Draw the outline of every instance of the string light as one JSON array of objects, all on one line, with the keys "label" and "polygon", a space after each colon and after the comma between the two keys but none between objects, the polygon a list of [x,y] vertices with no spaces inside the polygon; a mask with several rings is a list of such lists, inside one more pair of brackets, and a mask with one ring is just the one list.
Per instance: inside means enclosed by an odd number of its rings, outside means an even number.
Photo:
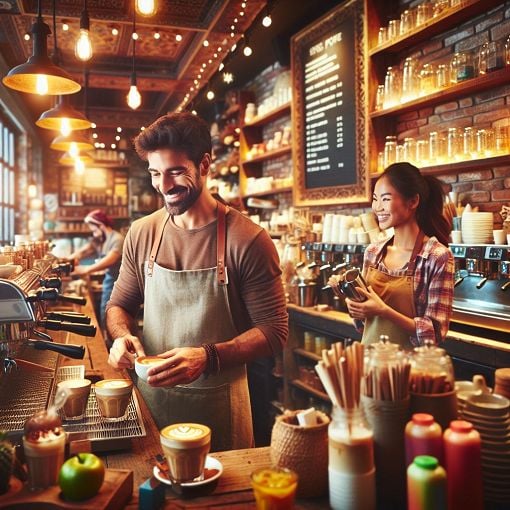
[{"label": "string light", "polygon": [[114,26],[111,30],[111,32],[113,36],[117,36],[119,34],[119,30],[115,27]]},{"label": "string light", "polygon": [[262,20],[262,25],[267,28],[271,26],[272,22],[272,19],[270,14],[267,14]]},{"label": "string light", "polygon": [[176,34],[175,38],[177,42],[181,42],[183,38],[181,34]]},{"label": "string light", "polygon": [[223,82],[227,84],[231,84],[234,80],[233,74],[230,72],[227,72],[223,73]]},{"label": "string light", "polygon": [[154,39],[159,40],[161,36],[159,32],[157,30],[153,35]]},{"label": "string light", "polygon": [[215,95],[213,91],[212,90],[208,90],[206,96],[208,100],[212,101],[214,99]]},{"label": "string light", "polygon": [[96,139],[98,138],[98,134],[97,133],[93,133],[92,136],[95,140]]},{"label": "string light", "polygon": [[91,127],[92,129],[96,129],[97,126],[96,123],[92,122]]},{"label": "string light", "polygon": [[64,31],[68,31],[69,29],[69,24],[67,22],[63,22],[62,26],[62,30]]},{"label": "string light", "polygon": [[24,35],[24,39],[25,41],[29,41],[31,38],[31,37],[29,33],[25,33]]},{"label": "string light", "polygon": [[122,126],[121,128],[120,126],[116,128],[116,131],[119,133],[123,132],[122,131]]},{"label": "string light", "polygon": [[207,39],[203,41],[203,45],[204,47],[208,47],[209,45],[209,43]]}]

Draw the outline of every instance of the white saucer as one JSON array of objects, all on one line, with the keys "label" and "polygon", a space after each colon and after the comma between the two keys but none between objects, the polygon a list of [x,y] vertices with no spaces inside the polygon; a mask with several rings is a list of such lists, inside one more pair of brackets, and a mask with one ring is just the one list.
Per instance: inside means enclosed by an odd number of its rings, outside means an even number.
[{"label": "white saucer", "polygon": [[[179,484],[183,487],[197,487],[209,484],[218,479],[222,475],[223,471],[223,466],[220,461],[215,458],[211,456],[207,456],[205,464],[205,470],[214,470],[218,471],[211,476],[202,480],[198,480],[191,482]],[[158,467],[159,466],[154,466],[153,471],[154,476],[161,482],[171,486],[172,484],[170,480],[164,475]]]}]

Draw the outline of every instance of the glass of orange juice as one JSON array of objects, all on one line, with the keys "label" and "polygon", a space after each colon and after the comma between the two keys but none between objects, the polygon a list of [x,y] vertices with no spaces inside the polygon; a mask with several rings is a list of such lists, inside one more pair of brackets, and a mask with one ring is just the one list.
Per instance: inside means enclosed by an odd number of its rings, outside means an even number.
[{"label": "glass of orange juice", "polygon": [[257,510],[289,510],[293,508],[294,499],[298,481],[298,477],[296,473],[290,469],[277,467],[261,468],[255,471],[251,475],[251,482],[255,497]]}]

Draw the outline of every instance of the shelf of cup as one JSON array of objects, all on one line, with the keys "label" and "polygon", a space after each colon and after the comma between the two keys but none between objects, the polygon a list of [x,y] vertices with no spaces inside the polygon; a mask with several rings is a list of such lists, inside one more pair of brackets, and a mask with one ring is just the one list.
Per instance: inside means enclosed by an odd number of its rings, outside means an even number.
[{"label": "shelf of cup", "polygon": [[[468,171],[501,166],[505,166],[510,164],[510,153],[502,155],[478,159],[474,159],[428,166],[423,165],[419,167],[423,174],[438,175]],[[371,179],[376,179],[380,176],[382,172],[370,174]]]},{"label": "shelf of cup", "polygon": [[472,79],[466,80],[438,90],[430,94],[419,97],[410,101],[403,102],[389,108],[371,112],[369,116],[373,119],[377,119],[395,117],[416,109],[444,103],[452,99],[456,100],[460,97],[469,96],[479,92],[499,86],[508,84],[510,80],[510,66],[506,66],[505,68],[482,75]]},{"label": "shelf of cup", "polygon": [[[409,31],[405,34],[370,49],[369,54],[370,57],[375,57],[398,53],[420,43],[427,41],[432,37],[449,29],[455,28],[465,21],[477,16],[488,11],[493,7],[501,4],[501,0],[478,0],[461,6],[450,8],[446,10],[438,16],[433,18]],[[373,34],[375,40],[377,34]]]},{"label": "shelf of cup", "polygon": [[292,380],[291,385],[301,390],[311,394],[327,402],[331,403],[331,401],[327,394],[321,391],[317,390],[298,380]]},{"label": "shelf of cup", "polygon": [[286,145],[278,149],[266,152],[260,155],[255,156],[251,159],[246,159],[241,161],[242,165],[247,166],[253,165],[282,156],[288,153],[292,150],[290,145]]},{"label": "shelf of cup", "polygon": [[314,353],[301,348],[294,348],[294,353],[300,356],[310,359],[314,361],[320,361],[322,358],[318,355]]},{"label": "shelf of cup", "polygon": [[243,128],[247,128],[258,127],[269,123],[283,116],[288,113],[290,113],[291,104],[290,102],[284,104],[269,112],[261,116],[256,117],[243,125]]}]

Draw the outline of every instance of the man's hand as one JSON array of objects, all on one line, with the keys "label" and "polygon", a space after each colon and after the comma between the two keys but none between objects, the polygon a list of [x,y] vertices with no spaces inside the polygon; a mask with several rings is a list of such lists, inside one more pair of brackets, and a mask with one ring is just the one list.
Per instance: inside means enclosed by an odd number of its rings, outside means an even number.
[{"label": "man's hand", "polygon": [[87,274],[88,273],[88,269],[86,265],[79,265],[75,266],[73,271],[71,274],[71,276],[82,276]]},{"label": "man's hand", "polygon": [[110,350],[108,359],[108,363],[115,368],[121,369],[122,368],[133,368],[135,355],[138,356],[144,356],[145,354],[142,344],[136,336],[130,335],[126,335],[115,339]]},{"label": "man's hand", "polygon": [[207,356],[204,348],[200,347],[185,347],[183,348],[175,348],[158,355],[159,357],[166,358],[167,361],[149,369],[147,373],[148,377],[147,381],[151,386],[158,387],[171,387],[180,384],[188,384],[194,381],[205,371],[207,364]]},{"label": "man's hand", "polygon": [[387,305],[375,292],[370,285],[368,291],[356,286],[356,290],[365,296],[367,300],[363,302],[358,302],[348,298],[345,300],[350,316],[355,319],[361,319],[370,318],[375,316],[379,316],[383,317],[389,308]]}]

